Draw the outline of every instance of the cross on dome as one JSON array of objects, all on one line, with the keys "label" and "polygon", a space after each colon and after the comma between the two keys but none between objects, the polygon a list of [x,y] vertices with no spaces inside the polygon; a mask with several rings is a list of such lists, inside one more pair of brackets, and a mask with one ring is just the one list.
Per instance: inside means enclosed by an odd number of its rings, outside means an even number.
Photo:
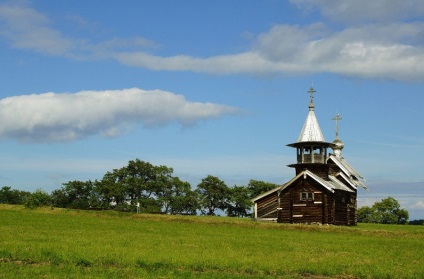
[{"label": "cross on dome", "polygon": [[336,137],[337,139],[339,138],[338,134],[339,136],[339,132],[338,121],[343,119],[340,117],[340,114],[338,114],[336,115],[331,119],[336,121],[336,128],[335,126],[336,132]]},{"label": "cross on dome", "polygon": [[309,108],[312,110],[314,107],[313,98],[313,94],[316,92],[313,87],[311,87],[308,92],[310,95],[310,103]]}]

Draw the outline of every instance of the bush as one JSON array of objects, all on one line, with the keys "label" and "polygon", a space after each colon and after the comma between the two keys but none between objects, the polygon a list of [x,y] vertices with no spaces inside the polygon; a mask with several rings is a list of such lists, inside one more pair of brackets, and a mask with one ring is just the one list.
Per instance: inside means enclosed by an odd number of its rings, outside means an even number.
[{"label": "bush", "polygon": [[51,205],[51,198],[49,194],[44,191],[40,189],[37,189],[35,192],[28,196],[24,203],[25,207],[30,208],[34,208],[42,206],[46,206]]}]

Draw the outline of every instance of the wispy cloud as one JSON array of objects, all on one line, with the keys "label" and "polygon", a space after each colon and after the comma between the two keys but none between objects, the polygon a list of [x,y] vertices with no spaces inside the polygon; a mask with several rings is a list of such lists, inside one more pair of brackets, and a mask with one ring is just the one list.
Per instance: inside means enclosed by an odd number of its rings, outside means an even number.
[{"label": "wispy cloud", "polygon": [[0,119],[8,119],[0,123],[0,138],[10,138],[24,142],[67,141],[85,137],[92,135],[116,136],[130,126],[140,124],[147,128],[167,125],[171,123],[177,123],[183,126],[193,125],[199,121],[218,117],[237,112],[237,108],[210,103],[191,102],[186,100],[184,96],[160,90],[147,91],[137,88],[130,89],[101,91],[83,91],[73,94],[65,93],[61,94],[53,93],[36,94],[10,97],[0,100]]},{"label": "wispy cloud", "polygon": [[[424,80],[424,22],[418,20],[410,21],[416,17],[424,15],[424,6],[415,1],[341,1],[330,5],[328,1],[314,0],[294,0],[291,2],[305,9],[317,9],[324,17],[324,21],[302,26],[282,24],[274,26],[267,31],[256,36],[250,49],[244,52],[207,57],[194,57],[187,53],[164,56],[154,54],[156,43],[144,38],[114,38],[96,43],[80,38],[69,38],[53,27],[48,17],[27,6],[8,4],[0,5],[0,33],[13,47],[28,49],[45,54],[77,58],[113,59],[122,64],[159,71],[187,71],[220,74],[235,74],[244,73],[256,75],[269,74],[281,74],[286,75],[312,73],[331,73],[353,77],[401,80]],[[339,18],[354,23],[342,29],[325,22],[328,18],[335,19]],[[399,18],[406,22],[398,22]],[[376,20],[369,21],[370,17]]]},{"label": "wispy cloud", "polygon": [[421,0],[375,0],[371,1],[365,0],[354,0],[356,1],[346,0],[331,1],[325,0],[289,0],[307,13],[309,13],[317,11],[325,17],[340,22],[352,23],[375,22],[409,19],[421,16],[424,14],[424,7]]},{"label": "wispy cloud", "polygon": [[76,48],[75,41],[64,37],[60,32],[51,27],[51,23],[48,17],[23,4],[19,1],[16,3],[0,5],[0,34],[9,41],[12,46],[16,48],[29,49],[40,53],[54,55],[67,55]]},{"label": "wispy cloud", "polygon": [[315,24],[307,26],[277,25],[265,33],[259,34],[253,47],[250,51],[231,55],[224,55],[205,58],[198,58],[185,55],[166,57],[155,56],[144,52],[129,52],[115,53],[114,56],[120,63],[157,70],[205,72],[220,74],[231,74],[238,73],[261,74],[271,73],[292,74],[317,73],[325,72],[365,78],[385,78],[399,80],[421,80],[424,73],[424,48],[419,45],[412,45],[424,28],[424,23],[404,23],[389,25],[373,25],[349,28],[334,33],[325,24]]}]

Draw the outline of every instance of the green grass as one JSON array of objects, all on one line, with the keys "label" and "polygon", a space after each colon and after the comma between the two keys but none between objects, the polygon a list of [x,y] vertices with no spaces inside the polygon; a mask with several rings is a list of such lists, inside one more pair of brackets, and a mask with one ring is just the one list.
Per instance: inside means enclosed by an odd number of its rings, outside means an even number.
[{"label": "green grass", "polygon": [[363,224],[356,227],[345,227],[306,225],[289,225],[255,222],[248,219],[221,217],[173,216],[138,214],[126,214],[109,211],[96,212],[46,208],[33,210],[26,209],[20,206],[0,205],[0,278],[260,278],[424,278],[424,226],[412,226]]}]

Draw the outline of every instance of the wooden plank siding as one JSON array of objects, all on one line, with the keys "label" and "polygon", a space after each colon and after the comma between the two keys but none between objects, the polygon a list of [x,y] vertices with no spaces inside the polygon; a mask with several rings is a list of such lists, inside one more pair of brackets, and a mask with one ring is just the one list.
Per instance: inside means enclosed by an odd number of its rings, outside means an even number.
[{"label": "wooden plank siding", "polygon": [[334,195],[335,205],[335,218],[334,225],[356,225],[356,194],[343,191],[336,191]]},{"label": "wooden plank siding", "polygon": [[[287,188],[280,192],[280,208],[278,216],[278,222],[287,223],[323,223],[323,210],[326,206],[324,202],[324,195],[322,189],[309,179],[296,181],[291,187]],[[303,192],[313,193],[313,200],[301,200],[301,194]]]},{"label": "wooden plank siding", "polygon": [[[352,226],[357,224],[357,196],[356,192],[351,192],[335,189],[331,190],[319,183],[314,179],[310,177],[305,177],[294,181],[285,188],[273,192],[255,201],[256,217],[259,219],[276,221],[282,223],[300,223],[311,224],[316,223],[321,224],[344,225]],[[302,198],[302,193],[305,193]]]},{"label": "wooden plank siding", "polygon": [[281,208],[278,213],[278,222],[287,223],[292,223],[292,192],[290,191],[284,191],[280,193],[279,197],[280,201],[280,208]]},{"label": "wooden plank siding", "polygon": [[277,210],[278,206],[278,193],[276,192],[272,194],[261,199],[261,200],[257,201],[257,216],[260,218],[275,218],[275,220],[278,216]]}]

